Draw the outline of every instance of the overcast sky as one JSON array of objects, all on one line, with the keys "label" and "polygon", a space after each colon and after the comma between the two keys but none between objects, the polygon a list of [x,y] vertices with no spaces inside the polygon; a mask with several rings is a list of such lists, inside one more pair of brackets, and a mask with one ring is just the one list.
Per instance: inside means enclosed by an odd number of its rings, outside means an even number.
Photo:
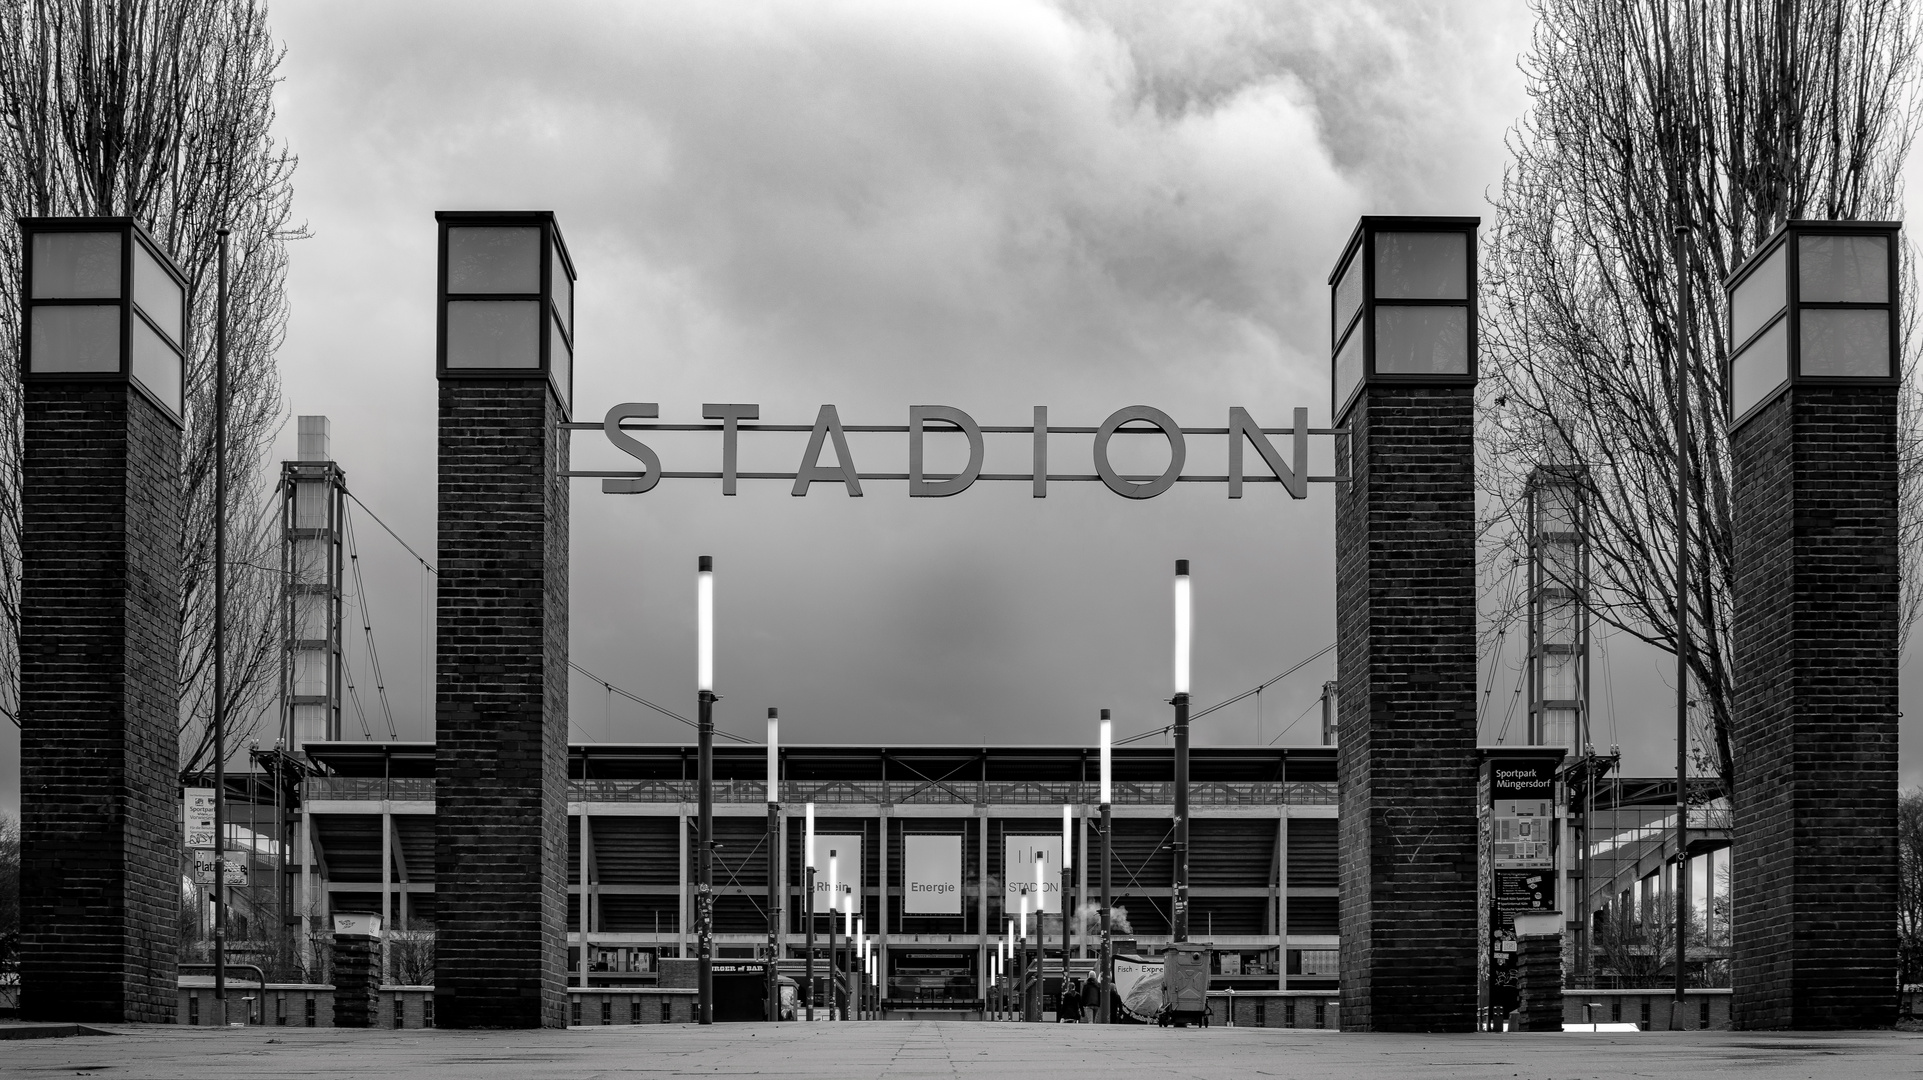
[{"label": "overcast sky", "polygon": [[[1301,405],[1328,423],[1326,276],[1358,214],[1482,214],[1507,160],[1503,138],[1528,104],[1517,62],[1532,22],[1520,0],[1479,3],[983,2],[550,4],[281,2],[270,20],[287,47],[278,131],[298,155],[296,213],[315,233],[292,247],[292,326],[280,359],[288,412],[326,414],[352,491],[430,559],[435,523],[434,210],[552,208],[578,266],[575,418],[596,421],[617,401],[658,401],[665,421],[697,421],[703,402],[758,402],[764,421],[806,423],[831,402],[846,423],[903,424],[910,404],[954,404],[986,424],[1025,424],[1038,404],[1059,424],[1094,425],[1118,407],[1148,403],[1192,426],[1222,425],[1233,404],[1278,427]],[[1233,502],[1214,484],[1130,502],[1095,484],[1058,484],[1036,501],[1024,483],[980,484],[956,498],[909,500],[902,482],[872,482],[859,500],[828,484],[795,499],[784,482],[748,481],[729,499],[712,480],[669,480],[645,496],[609,496],[583,479],[573,485],[572,658],[613,682],[692,716],[695,557],[717,557],[720,726],[759,739],[767,706],[781,706],[788,741],[1092,742],[1098,708],[1114,708],[1122,735],[1168,722],[1170,576],[1175,558],[1193,560],[1197,601],[1195,700],[1202,707],[1249,688],[1333,642],[1333,486],[1316,484],[1303,502],[1263,484]],[[425,573],[363,516],[358,541],[388,694],[401,738],[432,738]],[[1667,664],[1616,639],[1597,667],[1597,743],[1622,742],[1630,773],[1664,772],[1674,763]],[[1317,741],[1314,703],[1334,655],[1197,725],[1198,744]],[[583,741],[676,740],[692,733],[575,677],[570,738]],[[657,442],[668,468],[717,469],[718,438],[687,435]],[[794,469],[799,439],[743,439],[744,468]],[[904,437],[854,436],[862,470],[904,471]],[[1493,742],[1516,683],[1514,654],[1493,674],[1482,738]],[[1026,436],[990,436],[989,469],[1026,469]],[[1224,439],[1191,439],[1189,472],[1226,472]],[[376,738],[388,737],[358,640],[350,653]],[[618,467],[600,434],[575,435],[576,467]],[[1057,437],[1056,469],[1089,472],[1089,440]],[[1906,782],[1916,783],[1922,748],[1905,733]],[[935,444],[930,468],[959,464],[959,445]]]}]

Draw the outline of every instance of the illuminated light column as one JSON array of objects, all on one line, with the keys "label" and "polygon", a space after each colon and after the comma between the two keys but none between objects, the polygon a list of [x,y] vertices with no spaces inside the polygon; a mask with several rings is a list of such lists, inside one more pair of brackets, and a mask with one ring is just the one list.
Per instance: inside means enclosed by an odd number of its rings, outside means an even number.
[{"label": "illuminated light column", "polygon": [[171,1023],[177,1011],[176,970],[181,848],[178,744],[182,377],[187,328],[186,280],[159,245],[129,218],[22,219],[21,406],[19,669],[20,807],[20,1008],[28,1020]]},{"label": "illuminated light column", "polygon": [[779,724],[777,708],[769,707],[767,723],[767,776],[766,780],[768,811],[766,842],[769,853],[767,911],[768,957],[767,982],[768,1020],[773,1023],[779,1021],[778,964],[780,906],[779,902],[780,830],[779,811]]},{"label": "illuminated light column", "polygon": [[[1063,923],[1062,991],[1058,1001],[1065,998],[1069,989],[1071,938],[1071,920],[1074,914],[1071,892],[1071,872],[1073,860],[1072,807],[1064,804],[1062,818],[1062,848],[1061,903]],[[1058,1003],[1058,1017],[1061,1010]]]},{"label": "illuminated light column", "polygon": [[1177,560],[1174,593],[1173,735],[1174,743],[1174,870],[1171,937],[1174,942],[1187,942],[1189,933],[1189,749],[1190,667],[1192,622],[1192,600],[1188,560]]},{"label": "illuminated light column", "polygon": [[1476,218],[1364,218],[1360,221],[1332,273],[1332,417],[1348,434],[1337,442],[1337,473],[1351,478],[1336,491],[1336,603],[1338,654],[1340,1016],[1344,1031],[1472,1031],[1477,999],[1476,626],[1473,399],[1476,376]]},{"label": "illuminated light column", "polygon": [[713,1024],[712,962],[713,958],[713,741],[714,737],[713,704],[716,699],[713,690],[713,556],[698,556],[697,580],[698,786],[698,869],[697,874],[698,1024]]},{"label": "illuminated light column", "polygon": [[1896,1018],[1898,718],[1899,581],[1897,427],[1901,340],[1899,225],[1892,223],[1791,221],[1761,246],[1728,281],[1734,585],[1732,627],[1736,695],[1731,727],[1736,744],[1732,945],[1733,1024],[1746,1030],[1888,1027]]},{"label": "illuminated light column", "polygon": [[805,891],[800,908],[804,924],[805,942],[805,970],[806,988],[804,993],[806,1020],[811,1023],[814,1019],[813,1005],[815,990],[815,919],[814,908],[816,887],[815,830],[815,807],[812,801],[805,804],[805,818],[803,851],[805,863]]},{"label": "illuminated light column", "polygon": [[1110,853],[1112,790],[1112,726],[1110,709],[1102,709],[1100,715],[1100,790],[1099,794],[1101,818],[1100,838],[1101,858],[1099,878],[1101,895],[1100,922],[1099,982],[1102,991],[1096,1023],[1110,1023],[1113,970],[1111,915]]},{"label": "illuminated light column", "polygon": [[827,1005],[830,1020],[837,1020],[836,1007],[839,956],[835,922],[836,906],[839,897],[838,870],[838,851],[832,848],[829,853],[829,876],[827,925],[829,930],[828,961],[829,992]]},{"label": "illuminated light column", "polygon": [[563,1027],[569,1021],[566,989],[569,450],[565,431],[572,396],[573,270],[553,214],[547,212],[440,212],[437,298],[438,445],[435,772],[436,1023],[448,1027]]}]

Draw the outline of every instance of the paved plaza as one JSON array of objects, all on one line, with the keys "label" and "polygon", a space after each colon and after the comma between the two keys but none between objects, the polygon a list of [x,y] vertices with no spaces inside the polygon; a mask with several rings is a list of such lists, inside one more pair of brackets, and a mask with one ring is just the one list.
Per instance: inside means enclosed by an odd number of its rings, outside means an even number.
[{"label": "paved plaza", "polygon": [[1757,1034],[1724,1032],[1425,1036],[1351,1035],[1311,1030],[1253,1029],[1166,1030],[1150,1027],[877,1021],[872,1023],[579,1028],[565,1031],[493,1031],[118,1027],[112,1037],[78,1037],[9,1042],[0,1058],[0,1076],[82,1075],[201,1080],[400,1076],[426,1079],[762,1076],[859,1080],[872,1077],[1024,1077],[1033,1080],[1110,1077],[1299,1077],[1320,1080],[1373,1077],[1575,1080],[1618,1077],[1735,1078],[1742,1080],[1915,1077],[1923,1066],[1923,1034],[1895,1032]]}]

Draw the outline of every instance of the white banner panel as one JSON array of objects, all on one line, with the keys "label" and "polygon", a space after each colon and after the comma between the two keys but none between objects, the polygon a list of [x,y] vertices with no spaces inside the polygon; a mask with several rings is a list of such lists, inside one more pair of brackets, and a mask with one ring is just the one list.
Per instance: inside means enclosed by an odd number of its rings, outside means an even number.
[{"label": "white banner panel", "polygon": [[[1044,861],[1042,911],[1052,914],[1060,913],[1061,837],[1059,833],[1043,835],[1004,835],[1004,911],[1011,913],[1019,912],[1021,895],[1025,887],[1029,892],[1029,911],[1036,911],[1034,859],[1037,849],[1043,853]],[[1030,932],[1035,932],[1031,923]]]},{"label": "white banner panel", "polygon": [[851,910],[857,915],[862,914],[863,883],[861,877],[863,865],[863,837],[859,834],[829,834],[817,833],[815,837],[814,854],[816,877],[813,912],[817,914],[840,911],[840,907],[831,902],[829,892],[829,863],[830,851],[836,853],[840,885],[852,887],[854,893],[849,897]]},{"label": "white banner panel", "polygon": [[201,849],[212,850],[215,846],[215,793],[213,788],[185,788],[184,801],[185,846],[190,849]]},{"label": "white banner panel", "polygon": [[905,834],[904,839],[904,891],[903,914],[908,915],[961,915],[961,836],[957,834],[941,835]]}]

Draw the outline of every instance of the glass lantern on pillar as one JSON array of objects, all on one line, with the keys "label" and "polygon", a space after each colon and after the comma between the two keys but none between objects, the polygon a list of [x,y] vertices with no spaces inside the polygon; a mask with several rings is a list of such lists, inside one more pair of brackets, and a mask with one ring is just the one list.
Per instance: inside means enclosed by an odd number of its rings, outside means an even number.
[{"label": "glass lantern on pillar", "polygon": [[127,381],[177,424],[181,425],[187,325],[186,278],[153,238],[131,218],[33,218],[20,220],[25,258],[23,293],[26,332],[23,336],[22,377],[26,382]]},{"label": "glass lantern on pillar", "polygon": [[436,215],[440,228],[437,374],[442,378],[545,378],[555,391],[565,413],[571,413],[574,270],[554,214],[547,211],[493,212],[441,211]]},{"label": "glass lantern on pillar", "polygon": [[1785,224],[1729,277],[1726,287],[1731,360],[1725,384],[1731,427],[1744,423],[1792,384],[1896,385],[1900,368],[1897,300],[1899,223],[1796,220]]},{"label": "glass lantern on pillar", "polygon": [[1339,423],[1366,384],[1473,385],[1476,380],[1476,232],[1480,218],[1402,217],[1367,216],[1361,219],[1328,281],[1332,291],[1332,416]]}]

